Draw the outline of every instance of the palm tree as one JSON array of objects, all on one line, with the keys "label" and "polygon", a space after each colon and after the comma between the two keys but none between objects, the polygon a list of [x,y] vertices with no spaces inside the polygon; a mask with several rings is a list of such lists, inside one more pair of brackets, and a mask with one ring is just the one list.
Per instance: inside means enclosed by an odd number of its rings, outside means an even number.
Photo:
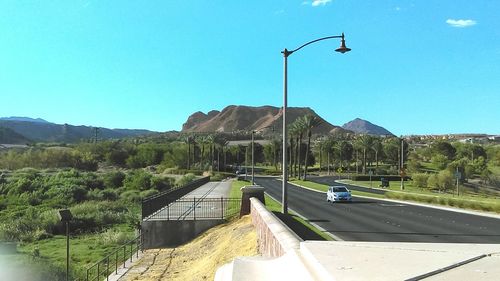
[{"label": "palm tree", "polygon": [[382,142],[380,138],[378,137],[374,137],[373,140],[372,150],[376,153],[375,154],[376,167],[378,170],[379,164],[379,151],[380,153],[383,149]]},{"label": "palm tree", "polygon": [[[191,144],[195,145],[194,141],[194,137],[191,135],[187,135],[184,139],[184,140],[187,145],[187,169],[190,170],[191,160]],[[194,149],[193,152],[194,154]]]},{"label": "palm tree", "polygon": [[209,153],[210,161],[211,161],[209,166],[211,171],[212,170],[213,170],[214,161],[215,161],[214,157],[215,145],[215,139],[214,135],[210,134],[206,136],[206,142],[209,146]]},{"label": "palm tree", "polygon": [[[224,154],[224,149],[228,144],[229,143],[227,139],[222,135],[219,134],[214,137],[214,143],[217,149],[217,170],[220,171],[220,150],[221,152],[221,149]],[[225,153],[224,156],[224,168],[226,163],[225,162]]]},{"label": "palm tree", "polygon": [[321,174],[322,168],[322,155],[323,147],[325,143],[325,139],[326,140],[324,136],[321,137],[315,140],[314,144],[314,148],[316,152],[317,150],[319,160],[320,172]]},{"label": "palm tree", "polygon": [[304,175],[303,180],[306,180],[307,175],[308,163],[308,152],[309,152],[312,133],[312,129],[320,125],[323,121],[323,120],[311,114],[307,114],[301,118],[301,123],[303,127],[307,134],[308,139],[305,153],[304,168]]},{"label": "palm tree", "polygon": [[279,149],[280,145],[280,140],[278,138],[274,137],[273,137],[271,141],[271,143],[273,151],[273,164],[275,168],[276,171],[277,169],[277,153]]},{"label": "palm tree", "polygon": [[289,166],[290,171],[289,172],[292,177],[294,177],[294,168],[295,160],[293,150],[293,141],[295,137],[297,134],[297,130],[296,126],[292,123],[293,124],[288,125],[288,129],[290,142],[290,149],[289,154],[290,152],[289,158],[290,168]]},{"label": "palm tree", "polygon": [[329,137],[324,141],[323,148],[323,149],[327,155],[327,175],[330,175],[330,166],[331,168],[330,161],[330,156],[333,150],[334,139],[333,141],[332,137]]},{"label": "palm tree", "polygon": [[356,140],[358,147],[362,150],[363,154],[362,170],[363,174],[366,174],[366,154],[367,150],[371,150],[373,146],[373,137],[369,135],[363,135]]}]

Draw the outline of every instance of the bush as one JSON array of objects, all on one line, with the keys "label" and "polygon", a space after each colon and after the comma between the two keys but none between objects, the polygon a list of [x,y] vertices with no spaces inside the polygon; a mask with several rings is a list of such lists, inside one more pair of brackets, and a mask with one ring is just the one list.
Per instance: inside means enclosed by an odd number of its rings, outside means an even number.
[{"label": "bush", "polygon": [[415,173],[412,175],[412,179],[415,186],[421,188],[426,188],[429,176],[429,174],[425,173]]},{"label": "bush", "polygon": [[5,223],[0,224],[0,236],[2,240],[11,241],[31,242],[51,237],[56,226],[59,222],[54,211],[41,212],[37,209],[32,207],[28,207],[23,217],[13,218],[13,219]]},{"label": "bush", "polygon": [[82,233],[85,232],[89,232],[101,229],[112,224],[123,223],[129,222],[133,216],[127,208],[125,204],[130,204],[129,202],[123,203],[118,201],[112,202],[107,201],[95,202],[88,201],[74,206],[70,208],[74,218],[70,223],[71,227],[74,231]]},{"label": "bush", "polygon": [[125,174],[119,171],[112,171],[114,172],[110,172],[104,175],[103,179],[104,185],[105,186],[108,188],[118,188],[122,186],[125,178]]},{"label": "bush", "polygon": [[141,203],[142,197],[141,199],[140,192],[136,190],[126,190],[128,191],[124,191],[120,196],[120,198],[124,201],[136,203]]},{"label": "bush", "polygon": [[132,234],[130,233],[126,233],[118,230],[110,229],[109,229],[104,232],[100,233],[98,239],[98,243],[102,245],[122,245],[128,242],[134,238]]},{"label": "bush", "polygon": [[174,178],[166,177],[152,177],[151,180],[151,188],[153,188],[159,191],[164,191],[170,189],[174,186],[175,182],[175,180]]},{"label": "bush", "polygon": [[427,180],[427,186],[431,188],[439,188],[438,178],[437,174],[433,174],[429,176]]},{"label": "bush", "polygon": [[195,180],[196,178],[194,174],[189,173],[179,178],[176,182],[176,186],[183,186]]},{"label": "bush", "polygon": [[124,184],[123,184],[126,189],[133,190],[147,190],[151,188],[151,183],[152,175],[142,170],[135,170],[127,175],[124,180]]}]

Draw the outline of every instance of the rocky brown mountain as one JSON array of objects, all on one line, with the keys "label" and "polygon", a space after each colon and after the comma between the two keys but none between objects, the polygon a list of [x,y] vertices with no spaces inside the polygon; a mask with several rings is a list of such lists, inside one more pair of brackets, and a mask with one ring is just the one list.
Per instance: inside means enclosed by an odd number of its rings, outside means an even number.
[{"label": "rocky brown mountain", "polygon": [[368,121],[358,118],[355,119],[343,125],[342,128],[353,131],[353,132],[361,134],[366,134],[382,136],[394,136],[391,132],[384,128],[380,126],[374,124]]},{"label": "rocky brown mountain", "polygon": [[[261,106],[259,107],[230,105],[220,111],[212,111],[207,114],[201,112],[197,112],[191,115],[183,125],[182,132],[227,132],[259,130],[272,130],[281,131],[282,121],[282,112],[281,108],[270,106]],[[331,124],[315,113],[312,109],[305,107],[289,107],[287,110],[287,123],[293,123],[297,118],[307,114],[311,114],[323,120],[321,125],[313,129],[313,133],[319,133],[323,134],[334,133],[345,133],[350,131],[345,130],[340,127]]]}]

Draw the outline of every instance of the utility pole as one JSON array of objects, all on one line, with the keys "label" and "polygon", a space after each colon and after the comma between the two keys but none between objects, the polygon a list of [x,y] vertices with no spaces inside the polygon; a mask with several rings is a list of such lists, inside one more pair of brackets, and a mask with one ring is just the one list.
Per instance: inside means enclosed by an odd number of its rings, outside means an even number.
[{"label": "utility pole", "polygon": [[254,175],[255,175],[254,172],[255,163],[254,160],[254,135],[255,131],[252,130],[252,135],[251,133],[252,141],[251,145],[252,153],[252,181],[251,181],[253,186],[254,184],[255,186]]},{"label": "utility pole", "polygon": [[404,169],[404,140],[402,137],[401,142],[401,162],[400,167],[401,185],[401,190],[404,190],[404,178],[405,174]]}]

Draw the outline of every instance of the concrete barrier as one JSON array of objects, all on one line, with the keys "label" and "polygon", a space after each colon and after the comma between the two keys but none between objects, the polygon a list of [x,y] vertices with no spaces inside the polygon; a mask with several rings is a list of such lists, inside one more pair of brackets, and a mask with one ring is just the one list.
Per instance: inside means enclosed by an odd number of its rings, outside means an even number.
[{"label": "concrete barrier", "polygon": [[262,203],[257,198],[250,198],[251,206],[251,213],[252,221],[257,231],[259,247],[259,252],[262,256],[269,257],[279,257],[289,252],[297,250],[300,248],[300,244],[303,240],[299,237],[280,220],[275,215],[268,211]]},{"label": "concrete barrier", "polygon": [[185,220],[181,221],[173,220],[168,221],[166,220],[157,220],[143,221],[141,226],[142,230],[143,249],[149,249],[171,247],[175,247],[183,244],[197,237],[201,233],[211,228],[224,222],[222,219],[212,219],[208,220]]}]

